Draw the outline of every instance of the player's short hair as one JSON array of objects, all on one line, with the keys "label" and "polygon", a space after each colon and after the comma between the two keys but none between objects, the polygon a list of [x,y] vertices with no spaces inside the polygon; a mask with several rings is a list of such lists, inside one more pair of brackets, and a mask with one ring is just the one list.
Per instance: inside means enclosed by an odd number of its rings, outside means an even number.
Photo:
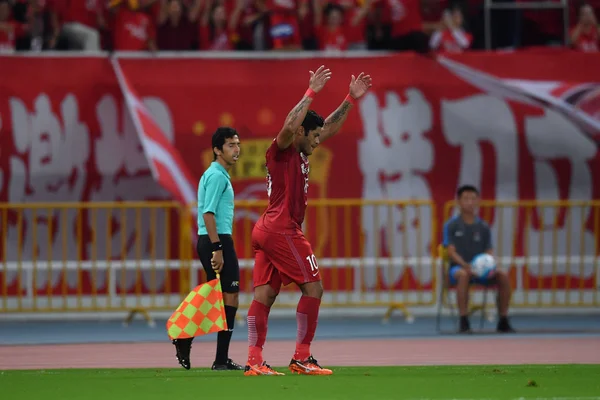
[{"label": "player's short hair", "polygon": [[475,186],[467,184],[463,185],[461,185],[457,190],[456,194],[457,198],[460,198],[463,193],[466,192],[472,192],[476,194],[477,195],[479,195],[479,191],[478,190]]},{"label": "player's short hair", "polygon": [[324,126],[324,119],[318,114],[314,110],[309,110],[306,115],[301,125],[304,128],[305,136],[308,136],[308,133],[311,131]]},{"label": "player's short hair", "polygon": [[213,160],[217,160],[217,155],[214,150],[215,147],[222,151],[227,138],[228,140],[236,136],[240,137],[238,133],[235,128],[227,127],[219,127],[212,136],[212,142],[213,156],[214,156]]}]

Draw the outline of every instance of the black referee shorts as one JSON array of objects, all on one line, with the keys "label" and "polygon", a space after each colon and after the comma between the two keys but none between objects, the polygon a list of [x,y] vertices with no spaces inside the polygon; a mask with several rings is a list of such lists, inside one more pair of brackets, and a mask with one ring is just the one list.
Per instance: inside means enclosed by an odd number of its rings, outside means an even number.
[{"label": "black referee shorts", "polygon": [[[219,234],[220,241],[223,249],[223,256],[224,264],[220,276],[222,291],[226,293],[239,293],[240,270],[237,255],[235,251],[233,240],[231,235],[225,235]],[[211,264],[212,254],[212,244],[208,235],[199,235],[196,249],[200,260],[207,275],[207,280],[211,280],[216,279],[216,273],[212,268]]]}]

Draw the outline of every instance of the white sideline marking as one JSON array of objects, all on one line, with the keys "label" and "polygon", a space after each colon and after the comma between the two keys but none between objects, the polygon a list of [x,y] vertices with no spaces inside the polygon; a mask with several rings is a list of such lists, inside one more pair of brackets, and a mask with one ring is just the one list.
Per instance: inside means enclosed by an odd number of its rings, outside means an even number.
[{"label": "white sideline marking", "polygon": [[[600,400],[600,397],[520,397],[518,398],[514,398],[509,400]],[[410,400],[499,400],[495,398],[434,398],[415,398]]]}]

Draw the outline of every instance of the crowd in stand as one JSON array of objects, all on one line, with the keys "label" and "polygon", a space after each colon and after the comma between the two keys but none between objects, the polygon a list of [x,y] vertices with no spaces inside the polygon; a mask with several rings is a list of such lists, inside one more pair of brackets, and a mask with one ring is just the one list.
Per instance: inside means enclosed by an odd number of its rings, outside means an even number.
[{"label": "crowd in stand", "polygon": [[[56,50],[182,51],[189,50],[315,50],[341,51],[364,49],[428,52],[433,51],[455,52],[484,48],[483,0],[0,0],[0,52]],[[494,11],[492,15],[493,48],[514,48],[529,46],[564,45],[564,26],[562,10],[531,10]],[[600,8],[600,0],[583,3],[571,0],[568,45],[581,51],[598,51],[600,34],[596,15]],[[507,2],[525,2],[533,0],[495,0]]]}]

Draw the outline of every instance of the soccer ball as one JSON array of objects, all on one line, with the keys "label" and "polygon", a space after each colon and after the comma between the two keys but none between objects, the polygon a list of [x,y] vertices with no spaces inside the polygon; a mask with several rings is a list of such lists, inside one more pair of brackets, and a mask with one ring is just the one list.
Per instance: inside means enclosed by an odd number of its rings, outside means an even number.
[{"label": "soccer ball", "polygon": [[495,258],[491,255],[486,253],[482,253],[473,258],[471,265],[473,275],[479,278],[488,278],[494,275],[496,268],[496,262]]}]

